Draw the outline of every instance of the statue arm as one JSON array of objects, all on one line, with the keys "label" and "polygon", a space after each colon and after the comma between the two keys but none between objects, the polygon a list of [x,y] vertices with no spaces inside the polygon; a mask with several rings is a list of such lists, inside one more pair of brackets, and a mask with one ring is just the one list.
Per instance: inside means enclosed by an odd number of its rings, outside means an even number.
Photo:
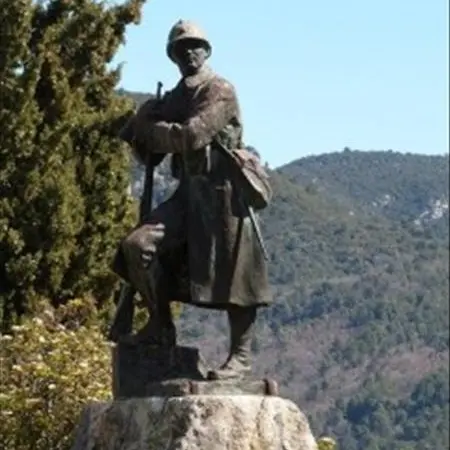
[{"label": "statue arm", "polygon": [[236,95],[232,85],[224,81],[215,81],[200,93],[194,112],[190,118],[182,124],[163,121],[159,121],[152,124],[148,129],[150,139],[158,152],[171,153],[179,153],[189,151],[194,151],[202,148],[211,142],[218,132],[224,128],[237,113],[238,108]]},{"label": "statue arm", "polygon": [[150,98],[134,111],[130,111],[126,116],[126,121],[124,126],[119,131],[119,137],[130,145],[134,138],[137,127],[146,127],[150,122],[159,120],[163,99]]},{"label": "statue arm", "polygon": [[[153,143],[149,141],[144,142],[140,139],[136,139],[136,134],[141,127],[147,128],[149,124],[158,120],[158,116],[160,112],[162,100],[152,99],[148,100],[139,107],[138,110],[129,114],[126,122],[119,132],[119,138],[132,147],[132,152],[134,156],[141,164],[145,164],[146,156],[148,152],[155,153]],[[160,162],[162,158],[158,157],[156,158],[151,159],[157,161],[156,166]]]}]

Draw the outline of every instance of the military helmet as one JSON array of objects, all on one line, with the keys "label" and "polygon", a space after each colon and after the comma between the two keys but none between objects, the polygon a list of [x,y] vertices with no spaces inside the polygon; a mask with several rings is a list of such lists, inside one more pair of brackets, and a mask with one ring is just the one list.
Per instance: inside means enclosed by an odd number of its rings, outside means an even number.
[{"label": "military helmet", "polygon": [[187,20],[179,20],[172,28],[169,33],[166,50],[169,58],[173,60],[172,51],[175,43],[184,39],[193,39],[202,42],[205,46],[208,52],[208,58],[212,52],[212,48],[210,43],[206,37],[205,33],[198,26],[192,22]]}]

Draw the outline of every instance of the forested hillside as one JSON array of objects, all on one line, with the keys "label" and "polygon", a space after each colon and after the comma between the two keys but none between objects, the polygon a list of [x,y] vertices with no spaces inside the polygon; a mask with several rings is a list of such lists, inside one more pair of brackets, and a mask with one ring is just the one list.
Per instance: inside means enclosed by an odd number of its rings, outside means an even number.
[{"label": "forested hillside", "polygon": [[442,233],[445,229],[445,224],[448,220],[449,155],[428,155],[406,154],[390,151],[374,151],[370,152],[354,151],[347,148],[339,152],[304,158],[292,162],[280,168],[281,172],[300,185],[324,193],[327,197],[352,210],[362,210],[367,213],[380,214],[397,221],[416,221],[417,224],[431,225]]},{"label": "forested hillside", "polygon": [[[405,155],[393,152],[347,151],[301,159],[272,171],[272,181],[275,194],[272,205],[262,215],[263,231],[270,254],[270,276],[276,301],[274,305],[260,314],[258,335],[254,342],[257,374],[274,376],[282,384],[283,394],[293,399],[309,413],[316,432],[335,435],[344,450],[404,450],[443,449],[448,447],[448,361],[449,339],[448,156]],[[227,327],[222,314],[186,307],[179,324],[184,341],[200,345],[204,354],[217,364],[225,357]],[[156,201],[160,201],[176,186],[170,176],[167,159],[157,170]],[[141,168],[134,166],[135,181],[142,176]]]},{"label": "forested hillside", "polygon": [[[259,373],[274,376],[283,384],[284,394],[294,399],[311,414],[316,430],[337,436],[344,449],[399,449],[411,441],[411,448],[424,449],[425,442],[436,441],[434,448],[446,448],[448,428],[445,421],[448,414],[448,403],[434,398],[449,395],[441,389],[448,376],[448,241],[423,232],[412,225],[407,229],[382,217],[377,218],[352,215],[318,193],[311,193],[289,181],[280,174],[273,174],[273,183],[276,193],[273,204],[264,215],[264,232],[271,257],[270,273],[276,300],[274,306],[261,313],[259,335],[254,345]],[[188,309],[183,319],[185,335],[200,341],[204,352],[217,359],[218,348],[225,352],[224,341],[217,333],[218,323],[223,334],[227,330],[220,315]],[[211,336],[216,336],[216,342],[211,342]]]}]

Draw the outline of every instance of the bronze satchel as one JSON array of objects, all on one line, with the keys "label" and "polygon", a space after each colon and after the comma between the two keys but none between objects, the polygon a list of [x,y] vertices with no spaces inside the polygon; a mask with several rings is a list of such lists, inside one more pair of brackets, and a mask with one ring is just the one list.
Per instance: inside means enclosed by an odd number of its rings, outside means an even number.
[{"label": "bronze satchel", "polygon": [[233,166],[238,169],[238,177],[237,183],[248,205],[255,210],[261,210],[267,207],[271,200],[273,195],[272,189],[269,182],[269,176],[267,172],[261,164],[259,158],[254,154],[245,148],[239,149],[227,149],[220,141],[216,140],[215,141],[219,148],[231,158],[234,163]]}]

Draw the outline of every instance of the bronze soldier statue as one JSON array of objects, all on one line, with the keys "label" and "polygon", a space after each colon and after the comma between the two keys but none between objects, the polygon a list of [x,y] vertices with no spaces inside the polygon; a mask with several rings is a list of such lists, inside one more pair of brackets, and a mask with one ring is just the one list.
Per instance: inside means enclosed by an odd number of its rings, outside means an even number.
[{"label": "bronze soldier statue", "polygon": [[228,359],[220,368],[210,373],[211,379],[231,379],[244,377],[251,372],[251,340],[258,307],[270,305],[272,299],[268,283],[267,266],[253,210],[264,209],[272,196],[264,169],[245,149],[243,142],[243,129],[238,101],[233,85],[214,73],[205,63],[211,54],[212,47],[202,31],[192,22],[179,20],[168,34],[167,55],[179,67],[181,78],[177,85],[159,101],[151,100],[142,106],[126,125],[121,137],[133,145],[137,156],[141,159],[154,167],[168,154],[172,154],[172,172],[179,182],[176,192],[148,214],[143,223],[126,236],[119,246],[114,265],[115,271],[139,292],[148,306],[151,319],[135,337],[151,344],[175,346],[176,333],[169,302],[176,301],[227,311],[230,328],[230,347]]}]

